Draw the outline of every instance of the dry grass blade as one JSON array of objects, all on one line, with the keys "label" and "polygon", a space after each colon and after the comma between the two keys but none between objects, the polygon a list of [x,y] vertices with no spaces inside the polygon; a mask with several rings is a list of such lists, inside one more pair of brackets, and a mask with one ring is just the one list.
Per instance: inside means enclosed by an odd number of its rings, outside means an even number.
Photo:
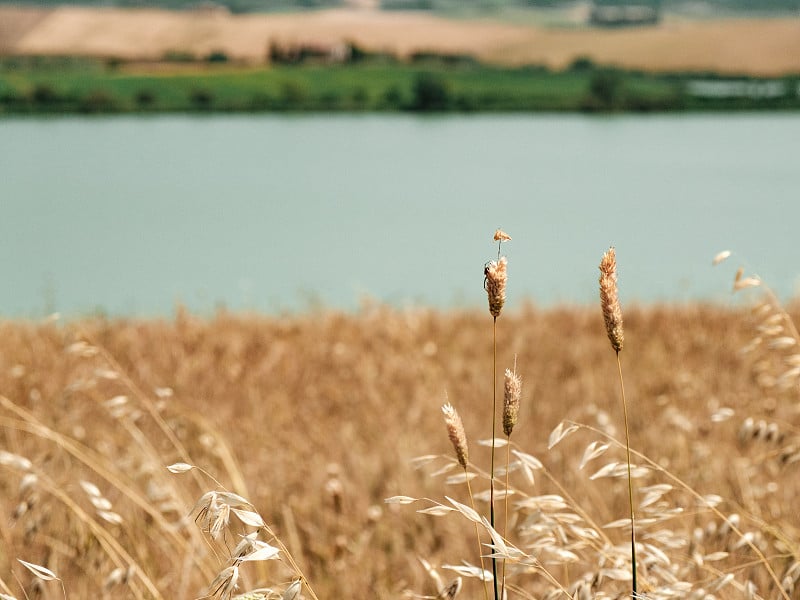
[{"label": "dry grass blade", "polygon": [[49,569],[40,565],[38,565],[19,559],[16,560],[25,567],[38,578],[47,581],[59,580],[58,576]]}]

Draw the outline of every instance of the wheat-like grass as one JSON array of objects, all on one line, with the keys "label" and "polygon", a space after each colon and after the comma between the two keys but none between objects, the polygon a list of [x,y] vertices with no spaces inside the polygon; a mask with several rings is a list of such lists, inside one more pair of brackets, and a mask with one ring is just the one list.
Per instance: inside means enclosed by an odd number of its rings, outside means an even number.
[{"label": "wheat-like grass", "polygon": [[[476,509],[468,472],[469,457],[467,437],[461,417],[456,410],[450,403],[446,403],[442,408],[449,438],[452,444],[458,461],[464,472],[464,477],[467,487],[472,511]],[[442,590],[439,595],[444,598],[454,598],[459,592],[461,588],[461,581],[459,578],[456,585]],[[478,554],[482,570],[484,570],[484,560],[481,545],[480,530],[476,521],[475,528],[478,550]],[[483,590],[485,599],[488,600],[488,591],[484,582]]]},{"label": "wheat-like grass", "polygon": [[506,297],[506,288],[508,276],[507,271],[507,261],[506,257],[499,257],[498,260],[491,261],[484,267],[485,285],[488,297],[489,312],[495,319],[499,317],[505,303]]},{"label": "wheat-like grass", "polygon": [[628,413],[620,355],[624,342],[624,337],[621,304],[619,300],[617,266],[615,249],[611,247],[602,257],[599,268],[600,272],[599,282],[601,306],[608,338],[616,355],[618,372],[623,409],[628,483],[630,525],[631,553],[632,598],[638,598],[636,548],[636,533],[632,474],[630,454],[630,441]]},{"label": "wheat-like grass", "polygon": [[459,414],[451,404],[446,403],[442,408],[449,438],[452,444],[459,463],[463,469],[467,469],[469,458],[467,439],[462,420]]},{"label": "wheat-like grass", "polygon": [[624,339],[622,312],[618,294],[617,277],[617,265],[615,248],[611,247],[603,256],[600,263],[600,275],[599,279],[601,306],[607,334],[613,349],[618,353],[623,349]]},{"label": "wheat-like grass", "polygon": [[[487,292],[490,313],[493,317],[492,350],[492,438],[490,493],[489,518],[490,526],[495,527],[495,443],[497,412],[497,320],[500,315],[506,299],[507,271],[507,258],[500,255],[501,247],[503,242],[511,239],[509,235],[498,228],[495,232],[493,239],[498,242],[498,260],[488,262],[484,269],[484,286]],[[494,599],[498,600],[499,596],[497,564],[497,558],[492,555],[492,571]]]}]

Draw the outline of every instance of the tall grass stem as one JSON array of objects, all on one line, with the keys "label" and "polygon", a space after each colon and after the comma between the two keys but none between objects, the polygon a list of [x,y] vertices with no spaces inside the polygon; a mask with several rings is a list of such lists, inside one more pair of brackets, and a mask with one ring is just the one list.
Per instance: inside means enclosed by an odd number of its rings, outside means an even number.
[{"label": "tall grass stem", "polygon": [[636,553],[635,522],[631,468],[631,458],[628,415],[623,376],[619,351],[616,354],[624,418],[625,438],[628,484],[628,493],[631,527],[631,549],[632,571],[632,585],[633,599],[638,597]]},{"label": "tall grass stem", "polygon": [[[485,564],[480,537],[480,530],[477,522],[474,522],[478,549],[478,553],[482,571],[485,572]],[[469,476],[466,480],[468,492],[472,509],[477,512],[475,507],[474,496],[472,491]],[[488,591],[485,579],[482,578],[482,584],[484,595],[484,600],[488,600]],[[464,471],[466,476],[467,471],[465,467]]]},{"label": "tall grass stem", "polygon": [[[492,419],[492,434],[491,457],[490,480],[490,523],[493,529],[495,526],[495,460],[496,440],[495,436],[497,416],[497,318],[496,315],[493,319],[493,392]],[[492,567],[494,598],[498,600],[497,563],[496,557],[492,555]]]}]

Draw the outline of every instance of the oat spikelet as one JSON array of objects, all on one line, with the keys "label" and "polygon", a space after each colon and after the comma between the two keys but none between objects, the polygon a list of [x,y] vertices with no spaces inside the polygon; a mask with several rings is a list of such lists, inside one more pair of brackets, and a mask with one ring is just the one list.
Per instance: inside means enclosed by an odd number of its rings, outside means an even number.
[{"label": "oat spikelet", "polygon": [[457,577],[445,587],[441,589],[437,597],[436,596],[437,600],[454,600],[461,590],[462,588],[462,577]]},{"label": "oat spikelet", "polygon": [[441,406],[449,437],[454,448],[459,464],[466,470],[468,461],[468,449],[466,436],[463,424],[459,414],[456,410],[449,402]]},{"label": "oat spikelet", "polygon": [[603,256],[599,266],[600,272],[599,280],[601,305],[607,333],[613,349],[618,353],[622,350],[624,341],[622,312],[618,296],[617,277],[617,266],[615,250],[612,246]]},{"label": "oat spikelet", "polygon": [[506,436],[510,436],[517,422],[519,410],[522,384],[520,376],[515,372],[507,368],[505,372],[504,391],[503,424],[503,429]]},{"label": "oat spikelet", "polygon": [[507,261],[506,257],[502,257],[497,261],[492,261],[488,263],[484,270],[485,280],[485,288],[487,292],[490,312],[495,319],[499,316],[505,301],[507,277]]}]

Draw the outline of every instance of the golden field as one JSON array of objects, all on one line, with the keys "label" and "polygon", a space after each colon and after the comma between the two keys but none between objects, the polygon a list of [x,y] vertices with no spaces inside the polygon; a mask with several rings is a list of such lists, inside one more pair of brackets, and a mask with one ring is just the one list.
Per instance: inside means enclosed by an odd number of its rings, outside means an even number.
[{"label": "golden field", "polygon": [[[444,479],[459,473],[439,408],[449,400],[462,415],[470,445],[470,472],[487,471],[489,450],[476,442],[491,437],[492,368],[492,317],[486,312],[446,312],[366,306],[356,315],[327,312],[278,317],[224,314],[202,319],[181,310],[172,320],[91,319],[66,323],[0,322],[0,592],[15,597],[63,598],[61,584],[36,578],[17,559],[47,568],[60,578],[69,598],[160,598],[180,600],[203,597],[250,525],[214,522],[218,514],[208,503],[191,509],[205,492],[225,489],[247,498],[271,530],[258,529],[261,540],[275,545],[274,532],[294,558],[240,564],[239,591],[219,589],[217,597],[262,588],[261,598],[278,598],[301,570],[318,598],[399,598],[438,593],[419,559],[427,560],[446,582],[457,575],[444,565],[479,564],[474,525],[455,510],[442,517],[414,512],[453,500],[469,505],[465,484]],[[650,598],[796,598],[800,566],[797,373],[796,332],[781,309],[768,303],[758,308],[707,306],[625,307],[625,346],[620,355],[630,414],[631,444],[641,477],[635,480],[640,584]],[[509,598],[579,598],[586,587],[597,598],[630,598],[625,527],[605,525],[628,517],[626,478],[593,476],[612,462],[625,461],[618,370],[598,307],[541,309],[510,304],[497,321],[497,389],[502,403],[503,370],[514,365],[524,381],[520,417],[512,435],[513,461],[507,540],[528,557],[508,566]],[[548,451],[552,430],[565,419],[580,426]],[[483,598],[479,581],[465,576],[461,598]],[[383,501],[397,495],[432,499],[407,505]],[[165,468],[180,462],[203,468],[173,474]],[[470,485],[478,497],[488,486],[480,475]],[[497,451],[498,465],[505,465],[505,447]],[[206,531],[220,525],[216,542]],[[585,454],[592,441],[597,457]]]},{"label": "golden field", "polygon": [[186,52],[202,57],[218,50],[237,60],[264,63],[270,44],[312,44],[327,45],[352,41],[369,50],[390,52],[402,57],[417,51],[470,54],[489,63],[512,65],[537,64],[562,69],[579,57],[589,57],[597,63],[655,71],[677,71],[694,70],[768,76],[800,72],[800,20],[789,18],[690,20],[668,17],[657,27],[602,30],[579,26],[586,19],[584,13],[576,14],[573,26],[561,28],[485,20],[456,20],[418,13],[390,13],[373,10],[337,9],[296,14],[232,15],[215,11],[175,12],[145,9],[130,10],[63,7],[47,11],[0,7],[0,53],[30,55],[78,55],[121,58],[128,60],[160,60],[168,52]]}]

